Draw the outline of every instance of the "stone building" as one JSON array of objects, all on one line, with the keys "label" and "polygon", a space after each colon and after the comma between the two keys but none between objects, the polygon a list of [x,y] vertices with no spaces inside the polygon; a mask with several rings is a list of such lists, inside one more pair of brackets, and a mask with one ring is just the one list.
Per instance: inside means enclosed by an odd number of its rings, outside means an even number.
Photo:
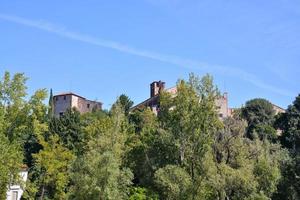
[{"label": "stone building", "polygon": [[89,100],[83,97],[76,94],[69,92],[71,93],[64,93],[53,96],[54,114],[55,116],[59,116],[63,115],[66,110],[71,108],[75,108],[81,113],[91,112],[93,109],[100,110],[102,109],[102,103],[100,102]]},{"label": "stone building", "polygon": [[[150,98],[149,98],[133,107],[131,110],[138,109],[136,108],[149,107],[156,115],[159,111],[159,94],[161,91],[165,91],[175,96],[177,92],[177,86],[166,89],[165,88],[165,82],[159,81],[155,81],[150,84]],[[225,118],[231,116],[231,110],[228,105],[228,95],[229,94],[225,93],[219,97],[216,101],[216,105],[218,112],[219,117],[221,118]]]},{"label": "stone building", "polygon": [[284,113],[286,112],[285,109],[281,108],[281,107],[274,104],[272,104],[273,108],[275,112],[275,114]]}]

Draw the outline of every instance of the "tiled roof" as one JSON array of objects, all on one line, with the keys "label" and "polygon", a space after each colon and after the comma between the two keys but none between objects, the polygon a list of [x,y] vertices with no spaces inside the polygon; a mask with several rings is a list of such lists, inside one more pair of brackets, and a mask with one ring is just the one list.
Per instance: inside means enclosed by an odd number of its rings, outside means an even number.
[{"label": "tiled roof", "polygon": [[76,96],[85,100],[92,101],[90,102],[95,102],[103,104],[102,102],[90,100],[86,99],[86,98],[71,92],[64,92],[66,93],[62,93],[52,96],[54,97],[61,96],[65,96],[69,95]]},{"label": "tiled roof", "polygon": [[83,97],[74,93],[70,92],[64,92],[66,93],[62,93],[55,95],[54,94],[54,98],[56,96],[60,96],[71,95],[79,97],[83,99],[87,99]]}]

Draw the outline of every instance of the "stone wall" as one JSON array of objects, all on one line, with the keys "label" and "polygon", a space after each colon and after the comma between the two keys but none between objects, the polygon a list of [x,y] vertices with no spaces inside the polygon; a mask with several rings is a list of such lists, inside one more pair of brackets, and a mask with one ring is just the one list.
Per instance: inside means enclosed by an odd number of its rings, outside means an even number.
[{"label": "stone wall", "polygon": [[102,108],[102,103],[94,101],[88,100],[82,97],[72,93],[65,93],[67,94],[58,95],[54,96],[54,114],[55,116],[59,116],[63,114],[68,109],[72,108],[76,108],[80,113],[84,113],[93,111],[93,109],[101,110]]},{"label": "stone wall", "polygon": [[53,99],[54,107],[54,114],[55,116],[59,116],[63,114],[67,109],[71,107],[72,103],[72,95],[60,95],[52,97],[55,99]]}]

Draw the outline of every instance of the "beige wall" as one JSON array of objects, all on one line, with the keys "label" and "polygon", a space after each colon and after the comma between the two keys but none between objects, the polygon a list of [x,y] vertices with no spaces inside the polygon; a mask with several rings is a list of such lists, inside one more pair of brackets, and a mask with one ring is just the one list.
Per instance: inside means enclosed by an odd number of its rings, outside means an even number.
[{"label": "beige wall", "polygon": [[227,93],[224,93],[224,95],[219,97],[220,98],[216,99],[216,105],[218,112],[220,118],[224,118],[229,117],[231,113],[229,108],[228,105],[228,97]]},{"label": "beige wall", "polygon": [[72,99],[72,95],[61,95],[59,96],[54,96],[54,100],[53,98],[54,104],[54,115],[59,117],[60,113],[64,113],[67,109],[71,107]]},{"label": "beige wall", "polygon": [[54,96],[54,115],[56,116],[60,116],[60,114],[66,112],[66,110],[71,108],[75,108],[81,113],[91,112],[93,109],[94,108],[101,110],[102,108],[102,104],[99,102],[87,100],[81,97],[75,95],[69,94],[65,94],[67,95],[62,95]]}]

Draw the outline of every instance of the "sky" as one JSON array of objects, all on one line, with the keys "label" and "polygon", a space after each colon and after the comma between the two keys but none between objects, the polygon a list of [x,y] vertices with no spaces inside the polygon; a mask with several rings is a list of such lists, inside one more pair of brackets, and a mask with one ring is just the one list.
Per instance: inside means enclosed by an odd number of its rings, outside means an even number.
[{"label": "sky", "polygon": [[104,102],[104,108],[109,108],[119,95],[126,93],[136,104],[148,98],[150,94],[149,86],[151,82],[161,80],[166,82],[166,87],[173,87],[179,79],[188,79],[189,73],[193,72],[197,75],[202,76],[208,73],[214,77],[214,81],[221,92],[229,92],[229,107],[239,107],[249,100],[255,98],[265,98],[275,104],[285,108],[294,101],[300,90],[300,39],[300,0],[213,0],[112,0],[108,1],[94,0],[44,0],[0,0],[0,77],[7,71],[12,73],[23,72],[29,79],[27,83],[29,96],[39,88],[53,89],[54,94],[71,91],[92,100]]}]

